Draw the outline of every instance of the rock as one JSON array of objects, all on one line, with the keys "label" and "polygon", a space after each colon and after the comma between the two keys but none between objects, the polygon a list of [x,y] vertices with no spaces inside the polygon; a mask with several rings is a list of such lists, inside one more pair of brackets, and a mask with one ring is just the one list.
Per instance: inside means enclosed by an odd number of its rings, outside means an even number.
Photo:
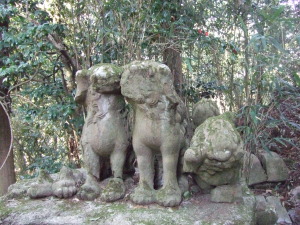
[{"label": "rock", "polygon": [[[267,181],[267,176],[265,171],[262,166],[260,161],[259,160],[254,154],[250,154],[250,158],[251,159],[247,158],[244,166],[249,170],[245,174],[247,182],[248,185],[252,185],[260,183]],[[249,154],[248,155],[249,157]]]},{"label": "rock", "polygon": [[300,207],[300,186],[297,186],[297,187],[291,190],[290,193],[290,198],[294,205],[299,205]]},{"label": "rock", "polygon": [[186,175],[183,175],[179,176],[178,180],[178,184],[182,194],[188,191],[189,191],[189,184],[188,179]]},{"label": "rock", "polygon": [[273,152],[260,152],[258,156],[267,174],[268,179],[266,180],[269,182],[279,182],[287,180],[289,175],[289,171],[283,160],[277,153]]},{"label": "rock", "polygon": [[256,210],[255,208],[256,214],[256,224],[259,225],[274,225],[278,219],[278,216],[276,215],[275,208],[269,204],[267,204],[267,202],[264,196],[255,196],[256,200]]},{"label": "rock", "polygon": [[242,201],[243,193],[241,185],[237,184],[235,185],[225,185],[219,186],[215,188],[211,191],[211,201],[213,202],[224,203],[229,203],[238,202]]},{"label": "rock", "polygon": [[197,102],[193,108],[192,117],[192,119],[195,126],[196,127],[197,127],[204,122],[207,118],[220,115],[219,109],[216,103],[210,99],[202,98],[198,103]]},{"label": "rock", "polygon": [[278,217],[277,224],[284,225],[292,225],[292,222],[287,212],[287,211],[282,205],[280,201],[277,197],[273,196],[268,196],[266,199],[269,204],[276,209],[275,210],[275,211]]},{"label": "rock", "polygon": [[[31,180],[23,179],[25,180],[21,180],[16,183],[9,186],[8,190],[8,194],[5,196],[9,199],[16,198],[21,198],[27,196],[27,191],[30,187],[32,184],[32,180]],[[36,179],[35,180],[36,182]]]},{"label": "rock", "polygon": [[191,193],[194,194],[201,192],[201,190],[199,186],[197,185],[192,185],[190,188]]},{"label": "rock", "polygon": [[73,225],[89,224],[118,225],[140,225],[147,224],[152,225],[161,224],[184,225],[182,224],[221,225],[227,224],[230,225],[254,225],[254,209],[255,203],[254,198],[244,198],[244,204],[214,203],[210,202],[210,195],[198,195],[193,197],[193,201],[189,200],[184,200],[180,206],[175,208],[167,208],[156,205],[140,206],[136,205],[124,200],[119,202],[109,203],[105,203],[99,200],[86,202],[80,201],[76,198],[64,199],[58,199],[51,197],[34,200],[27,199],[4,201],[0,201],[0,224],[5,225],[26,225],[30,224]]},{"label": "rock", "polygon": [[200,176],[195,175],[194,178],[195,181],[198,186],[199,186],[203,193],[207,194],[210,193],[210,191],[215,187],[207,183],[203,180],[202,180]]},{"label": "rock", "polygon": [[289,210],[288,213],[294,225],[295,224],[300,224],[300,207],[296,207],[296,208]]}]

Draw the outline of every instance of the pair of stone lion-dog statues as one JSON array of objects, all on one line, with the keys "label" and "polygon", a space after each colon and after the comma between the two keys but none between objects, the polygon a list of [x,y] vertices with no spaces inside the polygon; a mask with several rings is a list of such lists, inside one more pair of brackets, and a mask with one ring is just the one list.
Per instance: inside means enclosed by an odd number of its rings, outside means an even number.
[{"label": "pair of stone lion-dog statues", "polygon": [[[139,174],[139,184],[130,195],[131,201],[138,204],[145,204],[156,203],[163,206],[174,206],[179,205],[182,199],[182,193],[178,184],[178,178],[183,172],[183,159],[184,151],[188,147],[186,135],[187,123],[185,106],[177,94],[173,85],[173,78],[170,70],[166,65],[151,61],[136,61],[121,68],[111,64],[101,64],[94,66],[87,70],[78,71],[76,76],[77,88],[75,101],[84,106],[87,112],[81,138],[84,165],[86,172],[84,173],[78,170],[71,170],[65,167],[61,169],[58,180],[54,182],[44,179],[28,189],[28,194],[32,199],[52,195],[62,198],[67,198],[75,195],[84,200],[93,200],[100,196],[103,201],[111,202],[123,198],[126,190],[123,180],[123,170],[129,145],[132,144],[137,162]],[[161,155],[163,171],[163,186],[158,190],[154,190],[154,159],[157,154]],[[104,165],[109,161],[113,178],[110,178],[106,186],[101,190],[98,182],[103,171]],[[194,164],[204,160],[190,148],[186,153],[191,165],[187,164],[187,173]],[[132,131],[129,131],[127,110],[125,98],[133,110]],[[225,154],[228,159],[231,156]]]}]

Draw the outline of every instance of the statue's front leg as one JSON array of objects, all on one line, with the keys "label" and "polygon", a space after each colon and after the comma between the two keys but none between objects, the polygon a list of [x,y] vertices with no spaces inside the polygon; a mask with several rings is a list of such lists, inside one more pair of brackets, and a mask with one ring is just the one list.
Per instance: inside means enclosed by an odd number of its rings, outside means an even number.
[{"label": "statue's front leg", "polygon": [[131,200],[136,203],[139,204],[149,204],[155,202],[154,178],[154,156],[152,150],[139,141],[134,139],[133,142],[133,147],[136,154],[137,158],[139,173],[139,182],[138,186],[130,196]]},{"label": "statue's front leg", "polygon": [[170,145],[165,145],[161,147],[162,156],[163,164],[163,187],[158,191],[156,195],[156,199],[157,203],[163,206],[169,206],[171,207],[179,205],[182,199],[181,195],[181,191],[178,185],[177,176],[177,168],[179,153],[179,144],[177,147],[175,141],[175,145],[172,143],[168,144]]},{"label": "statue's front leg", "polygon": [[79,191],[77,194],[78,198],[82,199],[83,200],[93,200],[97,198],[100,194],[101,191],[97,179],[99,179],[100,173],[100,158],[92,149],[88,143],[84,147],[84,157],[83,155],[84,161],[84,166],[86,167],[87,171],[87,177],[85,183],[81,186]]},{"label": "statue's front leg", "polygon": [[123,176],[123,169],[125,161],[126,156],[127,144],[121,144],[123,145],[116,146],[113,152],[111,153],[110,158],[111,165],[113,176],[113,178],[110,178],[108,183],[104,189],[102,190],[101,199],[104,201],[108,202],[112,202],[122,198],[125,196],[125,191],[126,191],[124,183],[122,178]]}]

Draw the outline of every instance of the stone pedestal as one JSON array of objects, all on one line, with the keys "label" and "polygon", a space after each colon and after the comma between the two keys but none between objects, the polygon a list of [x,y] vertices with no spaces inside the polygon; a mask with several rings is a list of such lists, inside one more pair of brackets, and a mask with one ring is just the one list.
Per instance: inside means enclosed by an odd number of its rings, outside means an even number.
[{"label": "stone pedestal", "polygon": [[137,205],[126,199],[115,203],[105,203],[98,199],[94,201],[80,201],[76,198],[66,199],[59,199],[51,197],[37,200],[23,199],[20,200],[12,199],[8,201],[0,201],[0,224],[6,225],[11,224],[17,225],[34,224],[63,225],[62,224],[74,225],[89,224],[118,225],[141,225],[145,224],[149,225],[164,224],[180,225],[184,224],[197,225],[208,224],[221,225],[226,224],[235,225],[253,225],[255,220],[254,215],[255,202],[254,197],[246,197],[242,204],[216,203],[210,202],[210,195],[195,195],[191,198],[183,201],[179,207],[162,207],[156,204],[141,206]]}]

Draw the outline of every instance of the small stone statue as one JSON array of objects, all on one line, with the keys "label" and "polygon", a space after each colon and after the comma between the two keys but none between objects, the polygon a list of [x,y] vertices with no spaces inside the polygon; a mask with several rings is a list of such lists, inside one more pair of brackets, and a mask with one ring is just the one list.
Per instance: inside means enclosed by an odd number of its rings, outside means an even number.
[{"label": "small stone statue", "polygon": [[[202,189],[207,190],[223,185],[232,185],[220,188],[223,190],[224,195],[231,195],[227,193],[241,192],[240,188],[236,186],[240,181],[241,172],[240,172],[243,162],[244,153],[242,140],[233,123],[233,117],[232,113],[228,112],[221,115],[206,119],[201,125],[196,128],[195,133],[191,141],[191,145],[189,149],[187,149],[184,155],[184,164],[183,168],[184,172],[189,172],[194,173],[194,177],[197,183]],[[226,196],[225,202],[232,202],[239,196]],[[215,200],[216,192],[212,192],[212,201],[220,201],[216,198]]]},{"label": "small stone statue", "polygon": [[217,105],[212,99],[203,98],[198,102],[197,102],[193,108],[192,117],[193,122],[195,127],[197,127],[204,122],[207,118],[220,115],[219,109]]},{"label": "small stone statue", "polygon": [[[166,65],[155,62],[149,61],[140,62],[136,61],[126,66],[122,75],[121,84],[121,90],[127,101],[132,105],[134,112],[133,143],[133,148],[136,154],[140,177],[138,186],[130,196],[132,201],[138,204],[142,204],[157,203],[164,206],[172,206],[179,205],[181,201],[181,192],[178,185],[177,176],[178,159],[181,149],[185,143],[184,137],[185,133],[184,118],[185,120],[185,108],[180,98],[175,91],[173,84],[173,78],[169,69]],[[161,154],[163,167],[163,187],[157,191],[154,190],[154,160],[155,154]]]}]

